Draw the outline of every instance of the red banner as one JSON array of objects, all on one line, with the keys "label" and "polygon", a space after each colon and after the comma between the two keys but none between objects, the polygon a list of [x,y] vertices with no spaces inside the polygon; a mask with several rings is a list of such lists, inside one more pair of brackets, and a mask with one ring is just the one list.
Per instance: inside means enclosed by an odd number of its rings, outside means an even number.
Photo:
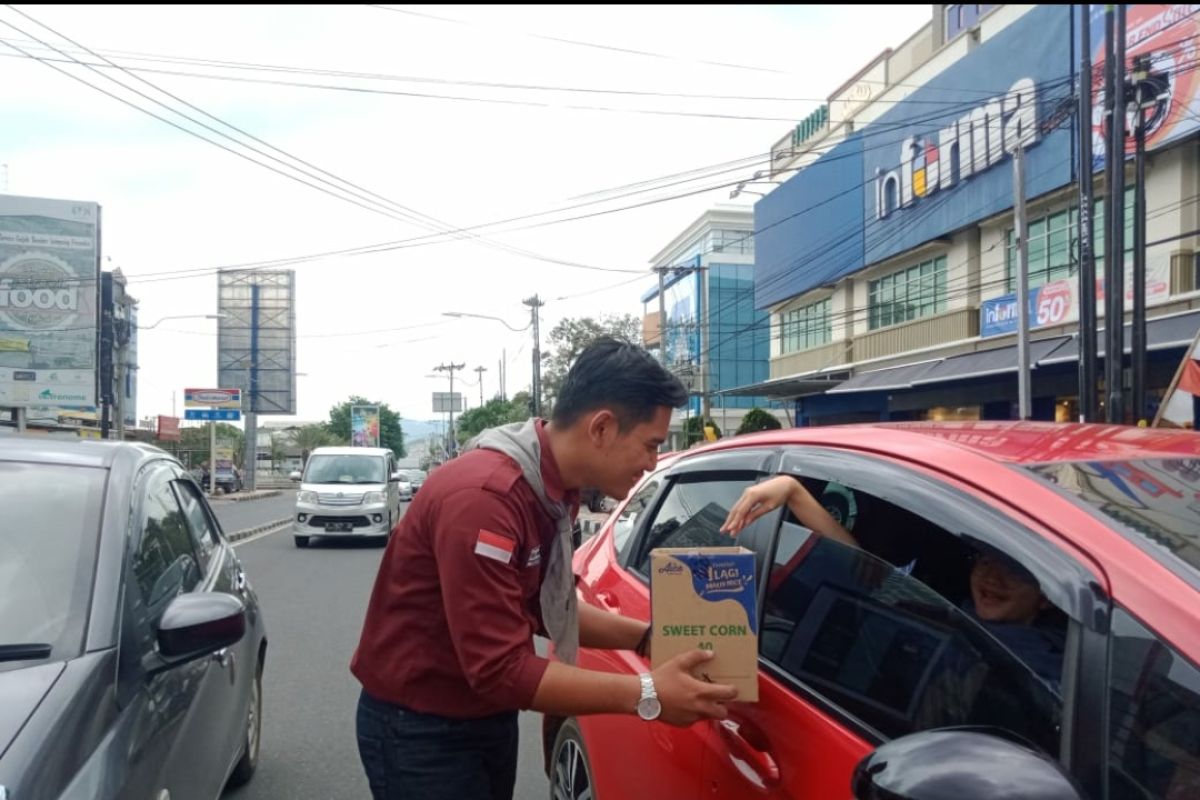
[{"label": "red banner", "polygon": [[179,418],[168,416],[159,415],[157,418],[157,439],[167,441],[181,441],[181,434],[179,425],[180,421]]}]

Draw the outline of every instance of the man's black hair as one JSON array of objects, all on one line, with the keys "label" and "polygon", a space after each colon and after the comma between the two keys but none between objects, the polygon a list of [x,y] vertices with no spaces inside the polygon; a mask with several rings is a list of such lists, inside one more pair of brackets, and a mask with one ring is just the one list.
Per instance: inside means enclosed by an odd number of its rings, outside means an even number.
[{"label": "man's black hair", "polygon": [[552,413],[552,423],[565,427],[570,426],[584,413],[601,408],[610,408],[617,417],[619,430],[624,431],[651,419],[660,407],[678,408],[686,404],[689,395],[681,382],[644,349],[627,341],[608,336],[602,336],[593,341],[580,354],[566,376]]}]

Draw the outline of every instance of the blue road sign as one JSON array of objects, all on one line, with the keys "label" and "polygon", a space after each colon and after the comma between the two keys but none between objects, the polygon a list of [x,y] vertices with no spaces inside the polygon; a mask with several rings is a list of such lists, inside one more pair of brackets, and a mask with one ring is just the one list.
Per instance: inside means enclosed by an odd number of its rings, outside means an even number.
[{"label": "blue road sign", "polygon": [[217,408],[209,409],[198,409],[190,408],[185,410],[185,420],[191,420],[214,421],[239,421],[241,418],[241,411],[236,409],[221,409]]}]

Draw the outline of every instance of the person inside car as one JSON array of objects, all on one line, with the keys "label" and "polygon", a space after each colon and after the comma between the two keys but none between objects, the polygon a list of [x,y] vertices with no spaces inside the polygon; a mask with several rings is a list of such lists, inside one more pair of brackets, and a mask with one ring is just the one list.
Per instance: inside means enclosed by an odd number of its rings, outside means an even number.
[{"label": "person inside car", "polygon": [[[1046,622],[1052,607],[1042,592],[1035,576],[1011,557],[979,540],[966,537],[971,551],[970,592],[961,609],[1057,691],[1060,685],[1065,641],[1064,626]],[[863,549],[857,539],[828,513],[799,480],[787,475],[780,475],[748,487],[730,510],[721,531],[734,536],[757,519],[785,504],[800,523],[819,534],[855,548]]]}]

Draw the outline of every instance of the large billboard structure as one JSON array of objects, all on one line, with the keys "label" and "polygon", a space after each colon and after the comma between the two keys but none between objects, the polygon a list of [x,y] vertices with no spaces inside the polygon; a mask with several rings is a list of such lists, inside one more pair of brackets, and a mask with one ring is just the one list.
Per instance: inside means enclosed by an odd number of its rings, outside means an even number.
[{"label": "large billboard structure", "polygon": [[218,311],[221,315],[218,331],[218,384],[223,387],[240,388],[243,395],[242,409],[247,413],[289,415],[296,414],[295,383],[295,273],[290,270],[225,270],[218,273]]},{"label": "large billboard structure", "polygon": [[100,207],[97,203],[0,195],[0,407],[25,409],[31,406],[53,406],[67,408],[94,407],[97,403],[97,342],[100,268]]},{"label": "large billboard structure", "polygon": [[351,445],[356,446],[377,448],[381,446],[381,430],[380,407],[376,405],[354,405],[351,409]]},{"label": "large billboard structure", "polygon": [[218,310],[220,317],[218,332],[218,381],[220,386],[241,389],[245,421],[244,488],[253,491],[256,487],[257,453],[257,418],[259,414],[292,415],[296,414],[295,331],[295,273],[291,270],[223,270],[218,273]]}]

